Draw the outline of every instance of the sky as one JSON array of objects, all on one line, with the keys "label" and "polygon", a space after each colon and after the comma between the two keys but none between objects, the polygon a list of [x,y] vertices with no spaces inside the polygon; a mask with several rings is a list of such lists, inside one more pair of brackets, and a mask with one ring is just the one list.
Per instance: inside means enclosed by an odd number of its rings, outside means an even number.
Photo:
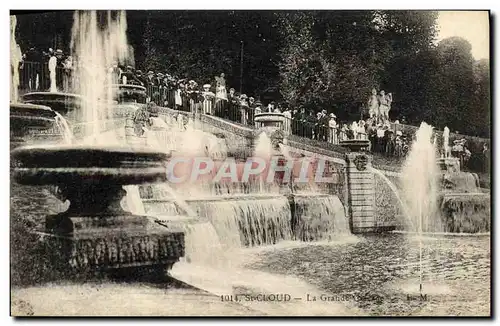
[{"label": "sky", "polygon": [[472,46],[472,55],[477,60],[486,58],[489,59],[489,28],[488,11],[439,11],[438,26],[439,30],[437,38],[438,42],[443,39],[454,36],[458,36],[467,40]]}]

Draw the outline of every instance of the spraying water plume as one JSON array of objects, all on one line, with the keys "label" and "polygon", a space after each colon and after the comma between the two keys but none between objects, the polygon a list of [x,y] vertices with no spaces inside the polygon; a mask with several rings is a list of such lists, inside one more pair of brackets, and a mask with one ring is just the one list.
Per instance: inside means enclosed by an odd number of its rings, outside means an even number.
[{"label": "spraying water plume", "polygon": [[110,67],[119,64],[125,64],[130,57],[126,33],[127,26],[124,10],[117,13],[90,11],[75,11],[74,16],[74,22],[72,30],[71,52],[76,63],[73,83],[76,93],[81,95],[85,99],[82,104],[81,111],[82,115],[81,120],[86,123],[85,136],[90,142],[97,143],[116,141],[107,137],[98,137],[98,135],[105,131],[106,122],[113,118],[113,103],[116,89],[112,87],[113,80],[111,74]]},{"label": "spraying water plume", "polygon": [[16,41],[15,34],[17,22],[17,17],[14,15],[10,17],[10,22],[11,42],[10,46],[11,56],[10,55],[11,63],[11,102],[15,103],[18,102],[18,90],[20,81],[19,77],[19,73],[18,66],[22,59],[22,53],[20,47]]},{"label": "spraying water plume", "polygon": [[402,196],[408,210],[409,216],[412,222],[409,231],[418,232],[441,232],[439,220],[437,213],[438,181],[438,173],[439,171],[436,158],[436,149],[433,140],[433,127],[423,122],[417,132],[409,154],[402,169]]}]

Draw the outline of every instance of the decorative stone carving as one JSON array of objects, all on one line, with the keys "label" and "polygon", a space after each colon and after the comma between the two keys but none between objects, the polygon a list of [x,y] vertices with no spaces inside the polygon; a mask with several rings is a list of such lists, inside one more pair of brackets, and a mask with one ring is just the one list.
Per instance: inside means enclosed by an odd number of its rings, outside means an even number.
[{"label": "decorative stone carving", "polygon": [[357,155],[354,160],[354,163],[358,171],[364,171],[367,169],[368,159],[367,155]]}]

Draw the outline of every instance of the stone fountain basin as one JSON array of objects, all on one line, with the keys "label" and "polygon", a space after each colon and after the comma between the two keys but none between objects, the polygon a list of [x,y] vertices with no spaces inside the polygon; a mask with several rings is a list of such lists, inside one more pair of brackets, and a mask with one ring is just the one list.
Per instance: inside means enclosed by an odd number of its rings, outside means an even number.
[{"label": "stone fountain basin", "polygon": [[48,106],[63,115],[65,115],[76,108],[81,106],[83,99],[80,95],[67,93],[57,92],[33,92],[22,95],[22,101],[26,103],[44,105]]},{"label": "stone fountain basin", "polygon": [[30,104],[16,103],[10,105],[10,117],[11,123],[15,124],[18,122],[24,125],[46,127],[51,127],[55,121],[56,113],[49,106]]},{"label": "stone fountain basin", "polygon": [[14,178],[19,184],[42,185],[56,184],[107,183],[117,185],[141,184],[151,182],[166,182],[166,162],[169,158],[169,154],[131,148],[90,146],[60,145],[50,146],[27,146],[18,148],[12,151],[12,157],[15,162]]},{"label": "stone fountain basin", "polygon": [[353,152],[356,152],[363,151],[367,150],[370,144],[370,140],[358,139],[352,139],[348,140],[340,141],[340,146],[341,146],[348,149]]},{"label": "stone fountain basin", "polygon": [[283,113],[273,112],[263,112],[265,113],[260,113],[256,114],[254,118],[256,122],[262,122],[273,121],[271,122],[278,121],[282,121],[284,120],[284,116]]},{"label": "stone fountain basin", "polygon": [[146,88],[144,86],[129,84],[115,84],[111,85],[112,88],[116,88],[121,90],[134,91],[139,91],[146,92]]}]

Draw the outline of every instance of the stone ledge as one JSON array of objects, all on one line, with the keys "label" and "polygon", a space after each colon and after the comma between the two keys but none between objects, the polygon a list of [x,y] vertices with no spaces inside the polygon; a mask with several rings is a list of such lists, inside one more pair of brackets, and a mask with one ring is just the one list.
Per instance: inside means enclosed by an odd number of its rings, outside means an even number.
[{"label": "stone ledge", "polygon": [[351,211],[351,216],[354,222],[354,218],[357,217],[365,217],[376,220],[375,219],[373,212],[374,211]]},{"label": "stone ledge", "polygon": [[383,226],[377,226],[365,227],[357,226],[352,228],[352,233],[357,234],[364,233],[362,234],[371,233],[380,233],[392,231],[396,229],[396,226],[390,225],[385,225]]}]

